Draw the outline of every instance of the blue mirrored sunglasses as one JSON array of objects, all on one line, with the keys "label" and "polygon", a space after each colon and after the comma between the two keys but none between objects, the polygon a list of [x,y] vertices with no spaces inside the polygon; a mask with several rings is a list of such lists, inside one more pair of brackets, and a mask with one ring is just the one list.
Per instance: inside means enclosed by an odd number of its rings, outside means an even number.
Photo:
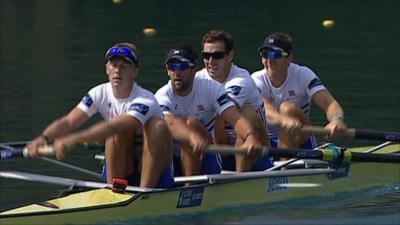
[{"label": "blue mirrored sunglasses", "polygon": [[262,51],[264,52],[260,52],[260,56],[261,56],[266,59],[270,58],[274,59],[277,59],[283,57],[287,57],[289,54],[287,52],[281,51]]},{"label": "blue mirrored sunglasses", "polygon": [[118,46],[116,47],[111,47],[106,53],[106,58],[109,59],[112,57],[116,56],[120,56],[130,58],[133,63],[137,64],[137,58],[133,50],[127,47],[124,47]]},{"label": "blue mirrored sunglasses", "polygon": [[170,70],[175,71],[179,71],[188,69],[190,66],[190,64],[188,63],[168,63],[167,65],[167,69]]}]

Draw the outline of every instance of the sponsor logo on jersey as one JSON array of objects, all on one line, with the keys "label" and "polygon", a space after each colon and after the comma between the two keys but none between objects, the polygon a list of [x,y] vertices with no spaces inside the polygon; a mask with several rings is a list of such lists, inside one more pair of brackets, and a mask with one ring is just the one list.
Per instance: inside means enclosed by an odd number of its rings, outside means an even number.
[{"label": "sponsor logo on jersey", "polygon": [[93,100],[89,94],[86,94],[82,99],[82,103],[88,107],[90,108],[93,103]]},{"label": "sponsor logo on jersey", "polygon": [[131,105],[130,104],[129,111],[136,111],[142,114],[142,115],[146,115],[149,110],[149,106],[143,104],[137,103],[135,103]]},{"label": "sponsor logo on jersey", "polygon": [[295,96],[296,95],[294,90],[289,90],[288,92],[289,96]]},{"label": "sponsor logo on jersey", "polygon": [[308,88],[311,89],[315,87],[323,85],[320,79],[319,78],[315,78],[309,83]]},{"label": "sponsor logo on jersey", "polygon": [[232,86],[227,88],[227,92],[235,96],[237,96],[240,92],[242,88],[239,86]]},{"label": "sponsor logo on jersey", "polygon": [[197,111],[200,112],[205,110],[204,106],[200,104],[201,105],[197,105]]},{"label": "sponsor logo on jersey", "polygon": [[227,93],[226,93],[222,95],[217,99],[217,101],[219,104],[221,106],[231,101],[231,99]]},{"label": "sponsor logo on jersey", "polygon": [[170,112],[170,108],[168,106],[164,105],[160,105],[161,111],[164,112]]}]

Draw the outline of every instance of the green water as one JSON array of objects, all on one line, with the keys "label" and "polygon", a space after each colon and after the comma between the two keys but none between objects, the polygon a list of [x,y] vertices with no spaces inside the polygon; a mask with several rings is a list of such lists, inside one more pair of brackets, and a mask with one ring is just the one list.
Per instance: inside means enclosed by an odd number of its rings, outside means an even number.
[{"label": "green water", "polygon": [[[399,16],[400,1],[371,0],[363,1],[242,1],[236,0],[226,1],[185,1],[181,0],[159,1],[144,1],[125,0],[118,5],[109,0],[84,1],[80,0],[35,0],[0,0],[0,7],[0,64],[0,142],[28,140],[40,133],[47,124],[74,107],[92,86],[105,81],[104,64],[104,51],[115,42],[126,41],[132,42],[138,46],[141,58],[141,69],[138,81],[143,87],[155,91],[168,80],[162,65],[166,50],[175,44],[183,42],[191,44],[200,50],[200,40],[204,33],[213,28],[223,28],[234,36],[236,54],[234,62],[252,72],[262,67],[256,51],[266,35],[274,31],[288,32],[294,39],[294,49],[295,61],[313,69],[345,109],[346,121],[350,127],[400,131]],[[14,203],[20,204],[40,198],[44,199],[50,195],[48,186],[17,182],[0,179],[1,185],[0,203],[2,208]],[[1,163],[1,169],[40,172],[53,175],[78,176],[77,174],[41,161],[13,161]],[[80,151],[69,156],[68,161],[97,171],[99,163],[91,159],[92,152]],[[312,110],[312,119],[315,124],[325,124],[324,116],[315,106]],[[346,145],[375,144],[375,142],[338,140],[337,144]],[[143,36],[142,29],[153,26],[158,32],[152,37]],[[320,23],[325,19],[333,19],[336,25],[330,29],[324,28]],[[388,217],[385,221],[400,221],[398,213],[387,213]],[[261,220],[252,220],[243,215],[242,223],[261,224]],[[397,212],[398,203],[391,212]],[[326,224],[332,220],[326,219]]]}]

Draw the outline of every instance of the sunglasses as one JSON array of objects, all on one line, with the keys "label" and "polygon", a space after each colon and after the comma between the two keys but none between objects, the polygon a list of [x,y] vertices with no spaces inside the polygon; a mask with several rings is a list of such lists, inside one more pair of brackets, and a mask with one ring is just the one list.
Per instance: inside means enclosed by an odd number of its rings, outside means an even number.
[{"label": "sunglasses", "polygon": [[173,71],[180,71],[188,69],[190,66],[190,64],[188,63],[168,63],[167,65],[167,69]]},{"label": "sunglasses", "polygon": [[224,58],[226,54],[225,53],[224,51],[217,51],[215,52],[211,52],[213,53],[207,52],[202,52],[202,55],[203,59],[209,60],[212,56],[213,59],[220,59]]},{"label": "sunglasses", "polygon": [[119,56],[125,57],[129,59],[134,63],[137,64],[138,60],[137,61],[137,57],[133,50],[127,47],[122,47],[118,46],[120,47],[111,47],[106,53],[106,58],[109,59],[112,57]]},{"label": "sunglasses", "polygon": [[266,59],[270,58],[273,59],[277,59],[283,57],[287,57],[289,54],[287,52],[281,51],[262,51],[264,52],[260,52],[260,56],[261,56]]}]

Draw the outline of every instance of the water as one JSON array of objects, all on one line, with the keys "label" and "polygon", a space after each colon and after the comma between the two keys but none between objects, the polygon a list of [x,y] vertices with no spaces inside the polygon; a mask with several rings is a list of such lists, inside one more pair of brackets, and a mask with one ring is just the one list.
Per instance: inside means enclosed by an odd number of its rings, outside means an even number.
[{"label": "water", "polygon": [[[240,1],[185,1],[181,0],[159,1],[140,1],[126,0],[116,5],[110,0],[98,1],[62,0],[54,1],[46,0],[28,1],[1,0],[0,5],[0,38],[0,142],[28,140],[39,134],[47,124],[71,109],[91,87],[105,80],[104,69],[104,52],[114,42],[131,41],[139,47],[141,59],[141,70],[137,82],[154,92],[168,80],[162,64],[167,49],[176,43],[183,42],[191,44],[199,50],[202,34],[213,28],[222,28],[230,32],[235,40],[235,63],[252,71],[262,68],[256,50],[267,34],[276,31],[288,32],[294,39],[295,62],[307,65],[315,71],[344,108],[348,125],[353,127],[400,131],[399,20],[399,1]],[[270,206],[261,206],[255,210],[237,209],[234,213],[226,213],[197,216],[195,220],[185,220],[193,224],[235,224],[384,224],[399,224],[399,192],[387,196],[385,192],[374,195],[365,200],[355,199],[353,203],[331,209],[324,210],[317,207],[303,210],[304,204],[277,209]],[[57,187],[0,179],[0,207],[5,208],[47,198],[57,194]],[[1,170],[15,170],[87,179],[80,174],[38,160],[24,161],[13,160],[1,163]],[[101,163],[92,159],[94,151],[81,149],[68,157],[67,161],[97,171]],[[311,117],[315,124],[325,124],[324,115],[314,106]],[[376,143],[369,141],[338,140],[336,144],[350,146]],[[142,29],[153,26],[158,32],[154,37],[143,36]],[[321,22],[325,19],[333,19],[337,24],[331,29],[322,28]]]}]

